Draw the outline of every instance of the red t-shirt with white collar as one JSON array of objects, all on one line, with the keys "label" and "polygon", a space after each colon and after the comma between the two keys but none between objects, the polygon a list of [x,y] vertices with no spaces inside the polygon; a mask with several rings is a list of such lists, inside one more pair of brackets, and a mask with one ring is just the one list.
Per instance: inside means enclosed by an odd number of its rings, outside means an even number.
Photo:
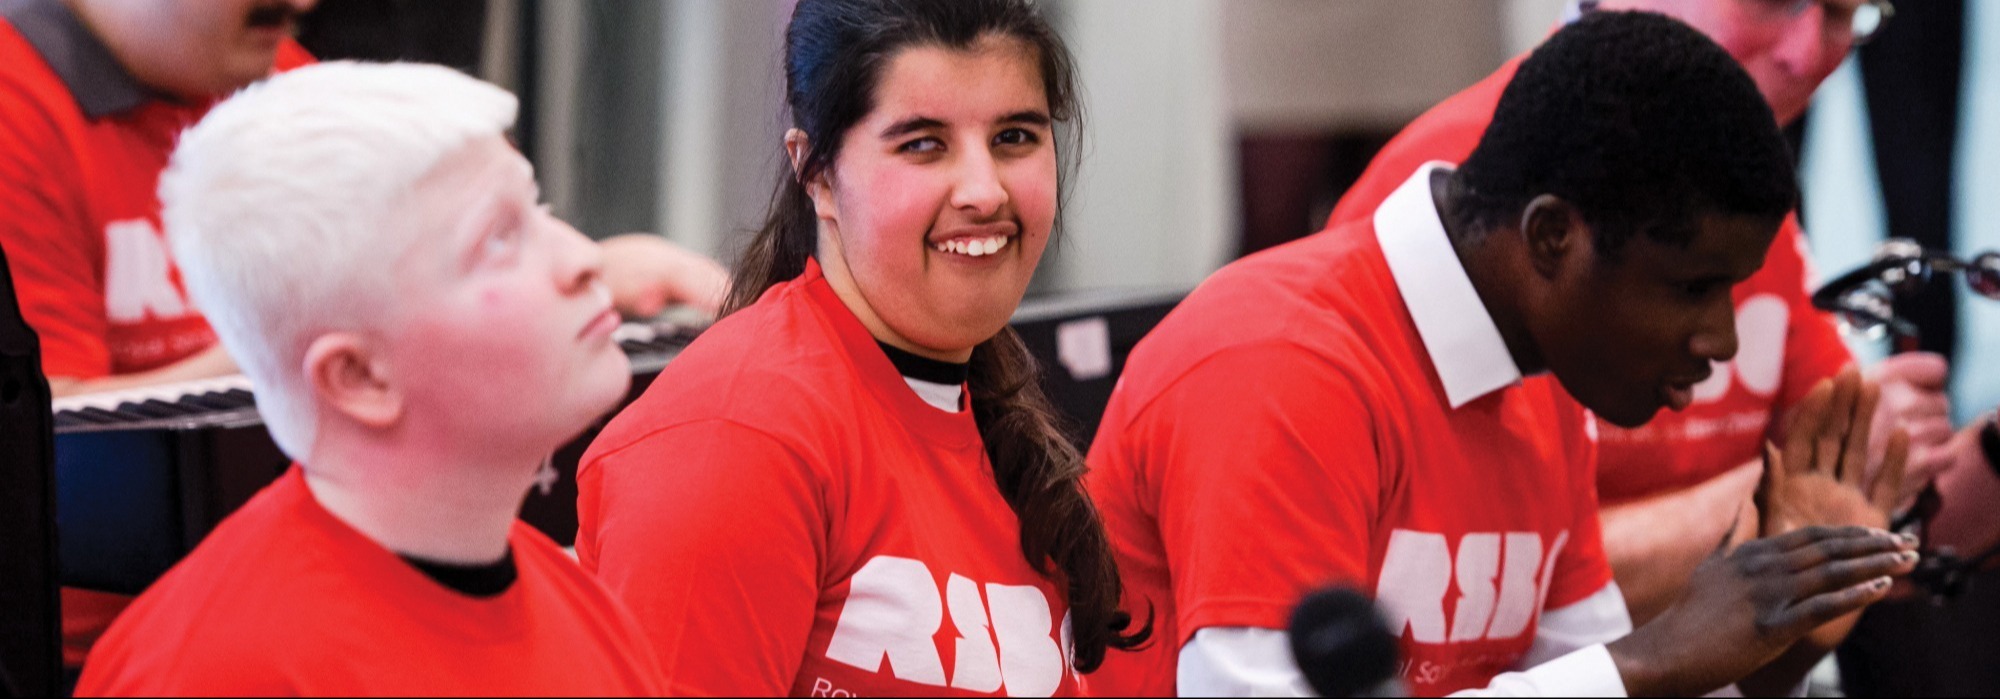
[{"label": "red t-shirt with white collar", "polygon": [[837,696],[914,695],[1072,696],[1079,687],[1070,669],[1066,595],[1030,567],[1019,547],[1019,521],[998,490],[971,412],[947,413],[922,401],[812,263],[800,278],[773,287],[759,302],[708,329],[592,445],[579,467],[579,560],[634,611],[657,645],[671,694]]},{"label": "red t-shirt with white collar", "polygon": [[1179,651],[1201,628],[1282,628],[1301,597],[1320,587],[1344,584],[1375,596],[1402,640],[1401,678],[1415,695],[1441,694],[1484,685],[1522,660],[1534,640],[1540,611],[1576,604],[1603,590],[1612,578],[1601,548],[1595,493],[1594,453],[1587,414],[1549,376],[1522,378],[1449,245],[1432,205],[1427,177],[1419,174],[1369,221],[1348,225],[1235,262],[1202,284],[1133,351],[1091,451],[1089,487],[1106,520],[1126,585],[1125,608],[1141,616],[1153,609],[1158,642],[1139,653],[1112,653],[1090,688],[1117,694],[1172,695]]},{"label": "red t-shirt with white collar", "polygon": [[[1734,361],[1717,364],[1712,378],[1696,386],[1693,405],[1681,412],[1664,411],[1639,429],[1626,429],[1601,421],[1599,493],[1605,504],[1618,504],[1699,484],[1760,456],[1760,445],[1784,414],[1820,381],[1836,374],[1853,360],[1830,317],[1810,306],[1810,285],[1814,282],[1798,218],[1788,216],[1767,254],[1764,267],[1733,290],[1740,350]],[[1516,58],[1492,75],[1426,112],[1388,143],[1335,208],[1328,227],[1364,220],[1418,168],[1428,161],[1462,162],[1475,150],[1522,58]]]}]

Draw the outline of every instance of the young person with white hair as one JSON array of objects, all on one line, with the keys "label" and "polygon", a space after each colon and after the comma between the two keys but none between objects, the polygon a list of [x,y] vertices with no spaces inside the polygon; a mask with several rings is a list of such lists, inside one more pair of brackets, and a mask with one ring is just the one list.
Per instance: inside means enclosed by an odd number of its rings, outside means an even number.
[{"label": "young person with white hair", "polygon": [[655,660],[636,622],[552,542],[515,517],[544,457],[618,402],[630,383],[627,361],[610,336],[618,324],[598,247],[538,205],[532,167],[504,138],[518,107],[511,94],[434,65],[333,63],[288,72],[225,102],[185,135],[161,181],[164,221],[191,295],[260,391],[260,407],[278,444],[300,463],[227,520],[116,622],[87,662],[78,692],[85,695],[551,695],[657,695],[662,688]]},{"label": "young person with white hair", "polygon": [[[239,370],[185,292],[179,271],[161,233],[156,185],[180,132],[198,121],[220,98],[266,76],[314,62],[290,37],[297,18],[319,4],[309,0],[0,0],[0,238],[25,318],[40,338],[45,373],[56,396],[106,392],[229,375]],[[713,310],[727,284],[727,273],[713,261],[674,245],[659,235],[635,233],[605,238],[606,279],[621,310],[635,316],[652,316],[671,303]],[[81,665],[91,645],[131,598],[111,593],[63,588],[65,665]]]}]

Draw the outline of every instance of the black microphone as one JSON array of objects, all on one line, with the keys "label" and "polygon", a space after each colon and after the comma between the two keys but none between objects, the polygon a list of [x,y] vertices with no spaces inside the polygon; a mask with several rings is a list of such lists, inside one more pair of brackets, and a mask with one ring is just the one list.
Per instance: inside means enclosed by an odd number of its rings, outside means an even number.
[{"label": "black microphone", "polygon": [[1398,639],[1390,633],[1372,601],[1365,596],[1351,590],[1336,588],[1313,593],[1301,601],[1292,614],[1289,635],[1296,663],[1312,688],[1322,697],[1401,696],[1403,692],[1400,683],[1395,682]]}]

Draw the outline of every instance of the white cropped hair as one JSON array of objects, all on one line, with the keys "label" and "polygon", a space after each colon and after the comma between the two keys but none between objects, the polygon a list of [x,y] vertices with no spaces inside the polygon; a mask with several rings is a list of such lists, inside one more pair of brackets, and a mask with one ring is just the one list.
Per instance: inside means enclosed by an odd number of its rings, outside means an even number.
[{"label": "white cropped hair", "polygon": [[432,65],[331,62],[292,70],[249,87],[215,107],[201,122],[184,133],[159,184],[165,230],[192,302],[205,314],[227,350],[258,388],[259,409],[277,444],[293,459],[307,460],[314,444],[317,415],[303,356],[313,340],[329,332],[366,329],[387,295],[391,267],[410,243],[386,234],[387,209],[444,159],[477,139],[503,134],[514,125],[519,102],[508,92],[446,68]]}]

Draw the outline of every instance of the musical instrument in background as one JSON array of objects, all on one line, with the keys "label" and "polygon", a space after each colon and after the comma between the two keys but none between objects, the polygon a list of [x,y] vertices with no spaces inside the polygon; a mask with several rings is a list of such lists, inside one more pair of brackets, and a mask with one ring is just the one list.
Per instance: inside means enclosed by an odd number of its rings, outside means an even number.
[{"label": "musical instrument in background", "polygon": [[[284,472],[291,462],[272,441],[256,410],[254,391],[246,378],[238,376],[61,399],[53,402],[62,579],[65,586],[136,595],[190,551],[215,525]],[[604,423],[600,421],[552,456],[551,465],[559,477],[530,492],[521,517],[565,546],[572,544],[576,529],[574,474],[578,460]],[[620,408],[642,393],[668,362],[696,336],[699,328],[669,323],[623,325],[614,336],[632,363],[633,384]]]},{"label": "musical instrument in background", "polygon": [[[1882,243],[1871,263],[1843,274],[1813,292],[1811,300],[1815,308],[1835,314],[1846,328],[1874,340],[1890,336],[1895,352],[1916,351],[1922,328],[1897,314],[1897,309],[1910,302],[1931,283],[1949,283],[1949,275],[1962,274],[1972,292],[1987,299],[2000,300],[2000,252],[1984,252],[1967,261],[1929,250],[1913,240],[1897,238]],[[1979,553],[1924,548],[1922,562],[1910,579],[1940,600],[1963,595],[1975,575],[1990,562],[2000,559],[2000,544]],[[1943,507],[1936,485],[1930,485],[1919,496],[1915,505],[1890,526],[1896,531],[1916,531]],[[2000,464],[1988,464],[1999,470]]]},{"label": "musical instrument in background", "polygon": [[1845,326],[1872,339],[1894,335],[1897,351],[1913,350],[1922,330],[1913,323],[1898,316],[1896,309],[1915,297],[1927,286],[1955,273],[1963,275],[1972,291],[1983,298],[2000,300],[2000,252],[1985,252],[1966,262],[1945,254],[1929,251],[1913,240],[1897,238],[1882,243],[1871,263],[1841,275],[1814,292],[1811,298],[1814,307],[1835,314]]}]

